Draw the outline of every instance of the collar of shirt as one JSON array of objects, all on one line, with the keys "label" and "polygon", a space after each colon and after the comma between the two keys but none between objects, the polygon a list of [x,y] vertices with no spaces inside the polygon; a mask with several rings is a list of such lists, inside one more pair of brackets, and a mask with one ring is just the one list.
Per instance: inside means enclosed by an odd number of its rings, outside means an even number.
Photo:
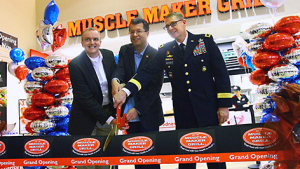
[{"label": "collar of shirt", "polygon": [[99,56],[95,58],[91,58],[87,53],[87,55],[91,61],[91,63],[94,65],[92,66],[99,64],[101,61],[102,63],[103,57],[101,53],[102,52],[99,52]]},{"label": "collar of shirt", "polygon": [[[188,32],[187,35],[182,43],[186,46],[187,44],[188,36]],[[178,45],[179,47],[181,43],[181,42],[176,41]]]},{"label": "collar of shirt", "polygon": [[148,42],[146,46],[144,49],[140,54],[134,49],[134,56],[139,58],[142,57],[145,51],[148,46]]}]

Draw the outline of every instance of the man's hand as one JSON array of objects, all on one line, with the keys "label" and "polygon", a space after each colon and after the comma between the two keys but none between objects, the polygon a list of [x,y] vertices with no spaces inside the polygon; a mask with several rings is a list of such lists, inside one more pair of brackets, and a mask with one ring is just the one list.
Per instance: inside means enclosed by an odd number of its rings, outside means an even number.
[{"label": "man's hand", "polygon": [[[129,129],[129,125],[125,123],[126,126],[125,127],[121,127],[120,130],[125,130]],[[113,125],[118,125],[116,123],[116,119],[113,119],[110,124]]]},{"label": "man's hand", "polygon": [[114,107],[116,108],[117,106],[121,106],[125,103],[126,99],[127,96],[125,91],[121,90],[120,91],[116,93],[113,97],[114,97]]},{"label": "man's hand", "polygon": [[227,121],[229,117],[229,109],[227,108],[219,108],[217,114],[218,112],[219,125],[220,125]]},{"label": "man's hand", "polygon": [[113,79],[112,82],[112,94],[113,96],[118,92],[120,91],[122,87],[120,83],[119,85],[119,81],[118,83],[117,79]]},{"label": "man's hand", "polygon": [[126,119],[127,121],[131,121],[131,120],[135,119],[138,114],[137,110],[134,108],[132,108],[129,110],[128,111],[126,114]]}]

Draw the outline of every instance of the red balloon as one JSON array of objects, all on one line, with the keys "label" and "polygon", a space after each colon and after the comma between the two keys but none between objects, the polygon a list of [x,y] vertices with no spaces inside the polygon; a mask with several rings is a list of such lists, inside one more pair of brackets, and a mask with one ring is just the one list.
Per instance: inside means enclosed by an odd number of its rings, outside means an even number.
[{"label": "red balloon", "polygon": [[16,76],[20,81],[21,83],[22,80],[26,79],[26,77],[29,73],[29,71],[25,65],[21,65],[17,67],[15,71]]},{"label": "red balloon", "polygon": [[281,58],[278,54],[274,52],[269,52],[268,51],[264,52],[256,53],[253,57],[252,61],[253,65],[257,68],[264,69],[268,69],[276,65],[281,59]]},{"label": "red balloon", "polygon": [[30,126],[32,122],[33,121],[29,122],[28,122],[25,127],[26,131],[30,133],[35,133]]},{"label": "red balloon", "polygon": [[68,92],[66,91],[70,88],[69,87],[68,83],[62,80],[52,80],[48,82],[45,86],[45,90],[50,93],[55,94],[63,93]]},{"label": "red balloon", "polygon": [[68,68],[63,68],[61,69],[55,73],[55,77],[58,79],[68,81],[70,80],[70,77]]},{"label": "red balloon", "polygon": [[32,95],[31,100],[31,102],[33,106],[42,107],[48,106],[52,105],[55,101],[55,97],[51,94],[47,93],[43,93],[44,92],[40,93],[37,93]]},{"label": "red balloon", "polygon": [[244,55],[242,56],[237,58],[239,64],[244,67],[247,68],[248,68],[247,64],[246,63],[246,56]]},{"label": "red balloon", "polygon": [[255,85],[259,85],[271,83],[273,81],[268,77],[267,72],[267,71],[260,69],[256,69],[255,71],[251,72],[250,76],[249,77],[250,82]]},{"label": "red balloon", "polygon": [[298,16],[287,16],[289,17],[284,17],[282,18],[278,21],[276,23],[274,27],[276,32],[283,32],[291,34],[294,34],[300,31],[300,17]]},{"label": "red balloon", "polygon": [[55,51],[64,45],[66,41],[67,37],[67,32],[66,28],[62,28],[62,24],[61,24],[57,26],[55,30],[53,30],[53,45],[51,45],[52,50],[53,52]]},{"label": "red balloon", "polygon": [[24,118],[28,119],[29,120],[33,120],[40,119],[44,118],[45,114],[45,113],[44,109],[36,107],[27,107],[24,112],[23,114]]},{"label": "red balloon", "polygon": [[294,39],[291,34],[285,33],[274,33],[276,34],[269,35],[265,40],[263,44],[263,47],[269,50],[276,51],[287,49],[294,45],[295,43]]}]

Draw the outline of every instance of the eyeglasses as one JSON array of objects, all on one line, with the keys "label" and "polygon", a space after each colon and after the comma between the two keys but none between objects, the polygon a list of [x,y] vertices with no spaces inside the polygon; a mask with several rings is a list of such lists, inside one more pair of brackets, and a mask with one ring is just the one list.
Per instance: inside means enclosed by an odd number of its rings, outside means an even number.
[{"label": "eyeglasses", "polygon": [[94,41],[95,42],[99,42],[101,40],[99,38],[95,38],[91,39],[89,38],[84,39],[85,42],[89,42]]},{"label": "eyeglasses", "polygon": [[177,24],[179,21],[184,21],[182,19],[177,21],[171,22],[172,23],[168,25],[164,25],[166,26],[162,28],[165,30],[166,30],[171,26],[174,28]]},{"label": "eyeglasses", "polygon": [[134,35],[135,34],[140,35],[144,32],[145,32],[147,31],[139,30],[137,31],[130,31],[129,33],[130,35]]}]

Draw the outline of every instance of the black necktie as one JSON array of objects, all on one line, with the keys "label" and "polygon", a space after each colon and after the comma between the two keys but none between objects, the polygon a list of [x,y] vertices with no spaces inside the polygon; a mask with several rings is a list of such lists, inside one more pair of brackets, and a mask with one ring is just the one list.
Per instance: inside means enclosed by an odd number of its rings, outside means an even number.
[{"label": "black necktie", "polygon": [[185,47],[184,49],[185,45],[182,43],[181,42],[180,47],[181,51],[184,56],[185,51]]}]

